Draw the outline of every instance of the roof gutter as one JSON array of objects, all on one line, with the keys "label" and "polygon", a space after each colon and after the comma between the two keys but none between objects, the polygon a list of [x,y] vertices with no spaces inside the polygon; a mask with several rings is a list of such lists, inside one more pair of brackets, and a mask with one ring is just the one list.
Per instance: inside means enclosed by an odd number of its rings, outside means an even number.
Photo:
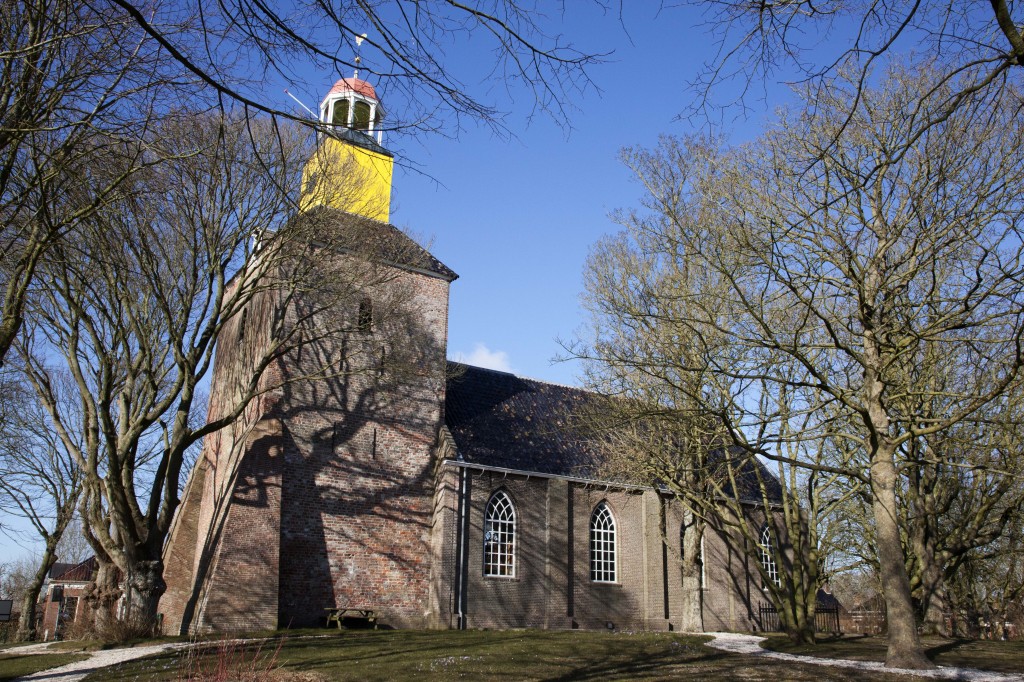
[{"label": "roof gutter", "polygon": [[[507,468],[468,462],[449,458],[441,460],[442,465],[458,467],[464,469],[472,469],[509,475],[522,476],[528,478],[538,478],[558,480],[562,480],[587,486],[604,488],[640,491],[653,491],[661,494],[676,495],[666,486],[646,486],[616,482],[612,481],[545,473]],[[748,499],[740,499],[739,503],[757,507],[764,506],[762,500]],[[769,509],[781,509],[781,503],[770,503]]]}]

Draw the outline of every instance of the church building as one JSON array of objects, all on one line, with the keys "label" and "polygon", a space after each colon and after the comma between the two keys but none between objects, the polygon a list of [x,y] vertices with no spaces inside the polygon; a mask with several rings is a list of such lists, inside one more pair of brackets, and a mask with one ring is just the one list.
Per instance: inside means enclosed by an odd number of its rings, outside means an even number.
[{"label": "church building", "polygon": [[[684,599],[679,560],[684,509],[662,488],[602,480],[598,454],[572,427],[574,414],[594,397],[585,391],[446,361],[449,289],[458,275],[388,222],[393,158],[382,144],[383,108],[372,85],[355,77],[339,80],[320,104],[322,131],[318,152],[305,169],[299,220],[316,220],[323,230],[356,228],[374,248],[377,278],[352,298],[348,336],[325,346],[297,349],[265,370],[267,391],[254,400],[239,423],[209,437],[185,487],[164,555],[166,590],[160,604],[165,633],[253,630],[323,625],[327,608],[373,609],[380,625],[395,627],[679,630]],[[758,630],[758,605],[767,601],[749,552],[738,552],[709,528],[703,545],[703,622],[706,630]],[[226,325],[219,339],[210,397],[210,416],[217,414],[252,349],[262,344],[261,321],[280,312],[270,298],[256,300]],[[322,357],[359,357],[350,373],[289,381],[288,377],[314,376],[313,365]]]}]

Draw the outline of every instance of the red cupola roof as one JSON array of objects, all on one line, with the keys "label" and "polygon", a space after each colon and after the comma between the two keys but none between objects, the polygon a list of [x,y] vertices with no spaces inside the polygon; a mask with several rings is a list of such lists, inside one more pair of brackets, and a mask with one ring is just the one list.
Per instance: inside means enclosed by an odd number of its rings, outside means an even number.
[{"label": "red cupola roof", "polygon": [[374,87],[369,83],[363,80],[356,78],[342,78],[336,82],[329,92],[326,97],[337,94],[352,92],[374,100],[378,100]]}]

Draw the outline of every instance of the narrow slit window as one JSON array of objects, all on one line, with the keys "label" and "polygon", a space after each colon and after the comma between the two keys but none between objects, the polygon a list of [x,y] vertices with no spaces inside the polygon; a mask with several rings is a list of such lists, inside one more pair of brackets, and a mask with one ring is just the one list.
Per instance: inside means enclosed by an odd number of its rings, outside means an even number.
[{"label": "narrow slit window", "polygon": [[357,323],[357,329],[362,332],[368,332],[372,331],[373,321],[373,307],[370,298],[365,298],[360,301],[358,310]]},{"label": "narrow slit window", "polygon": [[488,577],[515,577],[515,559],[516,513],[510,497],[503,491],[497,491],[491,498],[486,508],[484,526],[484,575]]},{"label": "narrow slit window", "polygon": [[237,344],[241,345],[245,338],[248,308],[244,308],[240,314],[236,336]]}]

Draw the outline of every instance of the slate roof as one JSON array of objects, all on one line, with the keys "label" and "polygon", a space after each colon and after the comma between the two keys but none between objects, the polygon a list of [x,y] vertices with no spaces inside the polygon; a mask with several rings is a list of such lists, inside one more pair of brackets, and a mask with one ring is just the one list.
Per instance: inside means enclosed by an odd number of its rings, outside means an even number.
[{"label": "slate roof", "polygon": [[447,385],[445,408],[445,420],[460,455],[470,463],[555,475],[589,478],[596,476],[597,456],[572,426],[572,414],[595,397],[588,391],[521,378],[508,373],[449,362],[450,378]]},{"label": "slate roof", "polygon": [[63,574],[63,573],[76,566],[78,564],[71,563],[55,562],[50,568],[46,578],[53,579]]},{"label": "slate roof", "polygon": [[[757,504],[762,503],[761,482],[763,482],[768,499],[776,503],[782,503],[782,487],[776,476],[762,462],[755,458],[748,458],[745,463],[756,462],[756,470],[750,466],[736,466],[734,474],[742,492],[741,500]],[[714,464],[716,458],[722,458],[723,449],[711,454],[711,463]],[[731,484],[726,483],[723,487],[727,496],[731,494]]]},{"label": "slate roof", "polygon": [[[450,282],[458,278],[457,274],[394,225],[375,220],[330,207],[318,206],[302,213],[294,220],[313,221],[317,229],[334,230],[331,242],[337,246],[393,264],[431,273]],[[346,235],[350,235],[352,240],[358,240],[358,243],[345,243]]]},{"label": "slate roof", "polygon": [[[589,479],[601,479],[601,457],[574,417],[589,406],[595,405],[600,396],[585,390],[518,377],[513,374],[450,362],[445,407],[445,421],[459,455],[468,463],[544,474]],[[755,471],[751,468],[740,472],[738,480],[746,492],[744,498],[760,503],[761,497]],[[758,462],[761,477],[766,483],[770,500],[781,501],[781,486],[768,469]],[[634,485],[651,485],[651,481],[632,481]]]}]

